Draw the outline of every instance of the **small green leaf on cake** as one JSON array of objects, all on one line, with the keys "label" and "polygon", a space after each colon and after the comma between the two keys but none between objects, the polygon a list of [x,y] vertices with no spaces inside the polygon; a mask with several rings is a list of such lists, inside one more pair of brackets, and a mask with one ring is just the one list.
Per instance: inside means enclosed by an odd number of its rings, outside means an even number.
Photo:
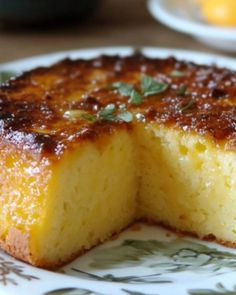
[{"label": "small green leaf on cake", "polygon": [[127,123],[132,121],[133,120],[133,116],[132,113],[131,113],[127,111],[122,113],[121,113],[117,115],[117,118],[122,121],[127,122]]},{"label": "small green leaf on cake", "polygon": [[185,95],[187,90],[187,86],[186,85],[182,85],[176,90],[176,94],[180,96],[181,96]]},{"label": "small green leaf on cake", "polygon": [[130,122],[133,120],[133,116],[130,112],[126,111],[116,114],[114,113],[116,109],[115,104],[114,107],[110,105],[109,105],[102,109],[100,110],[98,114],[98,119],[102,120],[113,121],[119,121]]},{"label": "small green leaf on cake", "polygon": [[97,114],[97,118],[101,120],[110,121],[119,121],[130,122],[133,120],[133,116],[130,112],[126,111],[116,114],[116,107],[114,104],[110,104],[100,110]]},{"label": "small green leaf on cake", "polygon": [[143,96],[148,96],[165,92],[167,90],[168,86],[168,84],[159,82],[155,80],[150,76],[146,75],[143,75],[141,79],[141,88]]},{"label": "small green leaf on cake", "polygon": [[185,72],[176,70],[172,70],[174,71],[171,71],[170,76],[173,77],[177,77],[175,78],[182,77],[183,77],[187,74]]},{"label": "small green leaf on cake", "polygon": [[134,90],[134,86],[133,85],[122,82],[116,82],[112,84],[112,88],[116,89],[121,96],[130,96],[133,90]]},{"label": "small green leaf on cake", "polygon": [[97,114],[97,118],[101,120],[115,121],[115,117],[114,113],[116,109],[116,108],[115,104],[109,104],[103,108],[101,108]]},{"label": "small green leaf on cake", "polygon": [[100,120],[101,121],[109,121],[116,122],[121,121],[126,122],[130,122],[133,120],[133,116],[130,112],[120,109],[119,108],[117,112],[117,108],[115,104],[109,104],[99,110],[96,114],[92,114],[83,110],[69,110],[64,113],[63,117],[69,120],[74,121],[81,120],[85,120],[90,122],[93,123]]},{"label": "small green leaf on cake", "polygon": [[181,108],[181,112],[184,113],[189,110],[194,106],[195,102],[194,100],[190,100],[188,103]]},{"label": "small green leaf on cake", "polygon": [[64,113],[63,117],[73,121],[81,119],[93,122],[96,121],[96,116],[87,112],[83,110],[69,110]]},{"label": "small green leaf on cake", "polygon": [[129,100],[130,103],[137,105],[141,103],[142,103],[142,99],[143,99],[141,94],[139,93],[135,90],[134,89],[131,93]]},{"label": "small green leaf on cake", "polygon": [[136,105],[138,105],[142,103],[144,97],[150,96],[156,94],[162,93],[167,90],[168,86],[168,84],[159,82],[155,80],[150,76],[146,75],[142,75],[140,83],[141,93],[135,89],[134,85],[129,84],[122,82],[116,82],[111,84],[112,89],[116,89],[121,96],[128,96],[129,98],[129,103]]}]

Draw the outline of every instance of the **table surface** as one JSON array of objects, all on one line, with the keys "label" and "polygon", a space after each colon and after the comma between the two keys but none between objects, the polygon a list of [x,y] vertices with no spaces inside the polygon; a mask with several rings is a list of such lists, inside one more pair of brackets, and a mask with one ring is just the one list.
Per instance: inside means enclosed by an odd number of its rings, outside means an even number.
[{"label": "table surface", "polygon": [[152,46],[190,49],[208,52],[227,54],[205,46],[189,36],[173,31],[163,26],[152,18],[147,9],[145,0],[102,0],[100,6],[92,16],[84,22],[63,26],[48,27],[43,29],[27,29],[17,28],[13,29],[0,27],[0,63],[30,56],[65,50],[94,47],[125,45],[131,45],[135,47],[144,46]]}]

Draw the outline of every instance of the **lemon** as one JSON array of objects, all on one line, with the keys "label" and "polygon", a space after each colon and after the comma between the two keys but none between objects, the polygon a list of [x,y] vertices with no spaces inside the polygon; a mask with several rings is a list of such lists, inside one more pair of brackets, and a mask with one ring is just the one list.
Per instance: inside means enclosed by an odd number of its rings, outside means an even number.
[{"label": "lemon", "polygon": [[205,20],[214,25],[225,26],[236,26],[236,0],[207,0],[203,1],[198,1],[201,6],[203,16]]}]

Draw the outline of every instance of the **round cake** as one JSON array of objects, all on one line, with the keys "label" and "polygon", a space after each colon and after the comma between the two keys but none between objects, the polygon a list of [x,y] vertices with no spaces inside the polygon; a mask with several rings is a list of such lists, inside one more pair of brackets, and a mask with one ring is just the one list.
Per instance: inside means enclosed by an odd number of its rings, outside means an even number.
[{"label": "round cake", "polygon": [[204,239],[212,239],[232,247],[236,245],[236,109],[236,73],[227,69],[201,65],[177,60],[172,57],[165,59],[151,59],[138,53],[128,57],[104,56],[89,60],[64,60],[48,68],[37,68],[9,81],[0,87],[0,184],[0,242],[2,249],[19,259],[40,267],[55,268],[70,261],[85,251],[106,240],[137,220],[164,225],[178,231],[194,235]]}]

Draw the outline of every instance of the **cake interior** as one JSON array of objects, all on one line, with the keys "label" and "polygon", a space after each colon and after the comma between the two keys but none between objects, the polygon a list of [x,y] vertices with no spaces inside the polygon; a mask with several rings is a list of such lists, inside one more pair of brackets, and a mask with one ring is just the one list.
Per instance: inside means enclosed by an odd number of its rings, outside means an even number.
[{"label": "cake interior", "polygon": [[40,229],[36,228],[34,232],[36,236],[34,242],[33,248],[37,255],[40,253],[39,262],[44,261],[50,265],[60,264],[71,259],[84,251],[101,242],[107,239],[113,234],[119,232],[135,219],[137,187],[136,168],[136,164],[134,160],[134,147],[132,139],[126,131],[120,131],[111,136],[107,135],[98,142],[92,142],[82,143],[72,152],[65,153],[63,158],[57,165],[53,167],[52,177],[50,185],[51,195],[47,199],[44,210],[45,214],[44,222],[38,224]]},{"label": "cake interior", "polygon": [[[24,167],[18,167],[11,171],[11,175],[18,183],[18,207],[26,206],[31,203],[31,208],[25,213],[18,212],[18,221],[14,220],[14,214],[6,215],[1,208],[1,226],[2,239],[6,239],[12,225],[23,232],[30,233],[29,239],[31,263],[42,267],[53,268],[69,261],[90,248],[106,240],[114,234],[119,232],[136,220],[141,219],[164,224],[178,230],[193,233],[202,238],[212,234],[220,241],[236,243],[236,215],[235,211],[236,199],[236,168],[234,164],[236,160],[236,154],[216,145],[210,137],[202,136],[194,133],[150,123],[146,124],[138,123],[132,130],[123,129],[117,130],[112,134],[106,135],[95,142],[82,142],[70,151],[66,151],[61,159],[43,166],[41,169],[36,160],[33,166],[38,167],[37,173],[32,174],[27,187],[32,190],[23,192],[17,175],[26,175],[32,165],[32,161],[24,161]],[[6,196],[12,189],[10,183],[14,184],[13,178],[5,190]],[[14,163],[8,159],[9,168]],[[36,183],[42,183],[42,187],[37,187]],[[0,206],[4,209],[4,202]],[[32,200],[32,191],[35,196]]]}]

